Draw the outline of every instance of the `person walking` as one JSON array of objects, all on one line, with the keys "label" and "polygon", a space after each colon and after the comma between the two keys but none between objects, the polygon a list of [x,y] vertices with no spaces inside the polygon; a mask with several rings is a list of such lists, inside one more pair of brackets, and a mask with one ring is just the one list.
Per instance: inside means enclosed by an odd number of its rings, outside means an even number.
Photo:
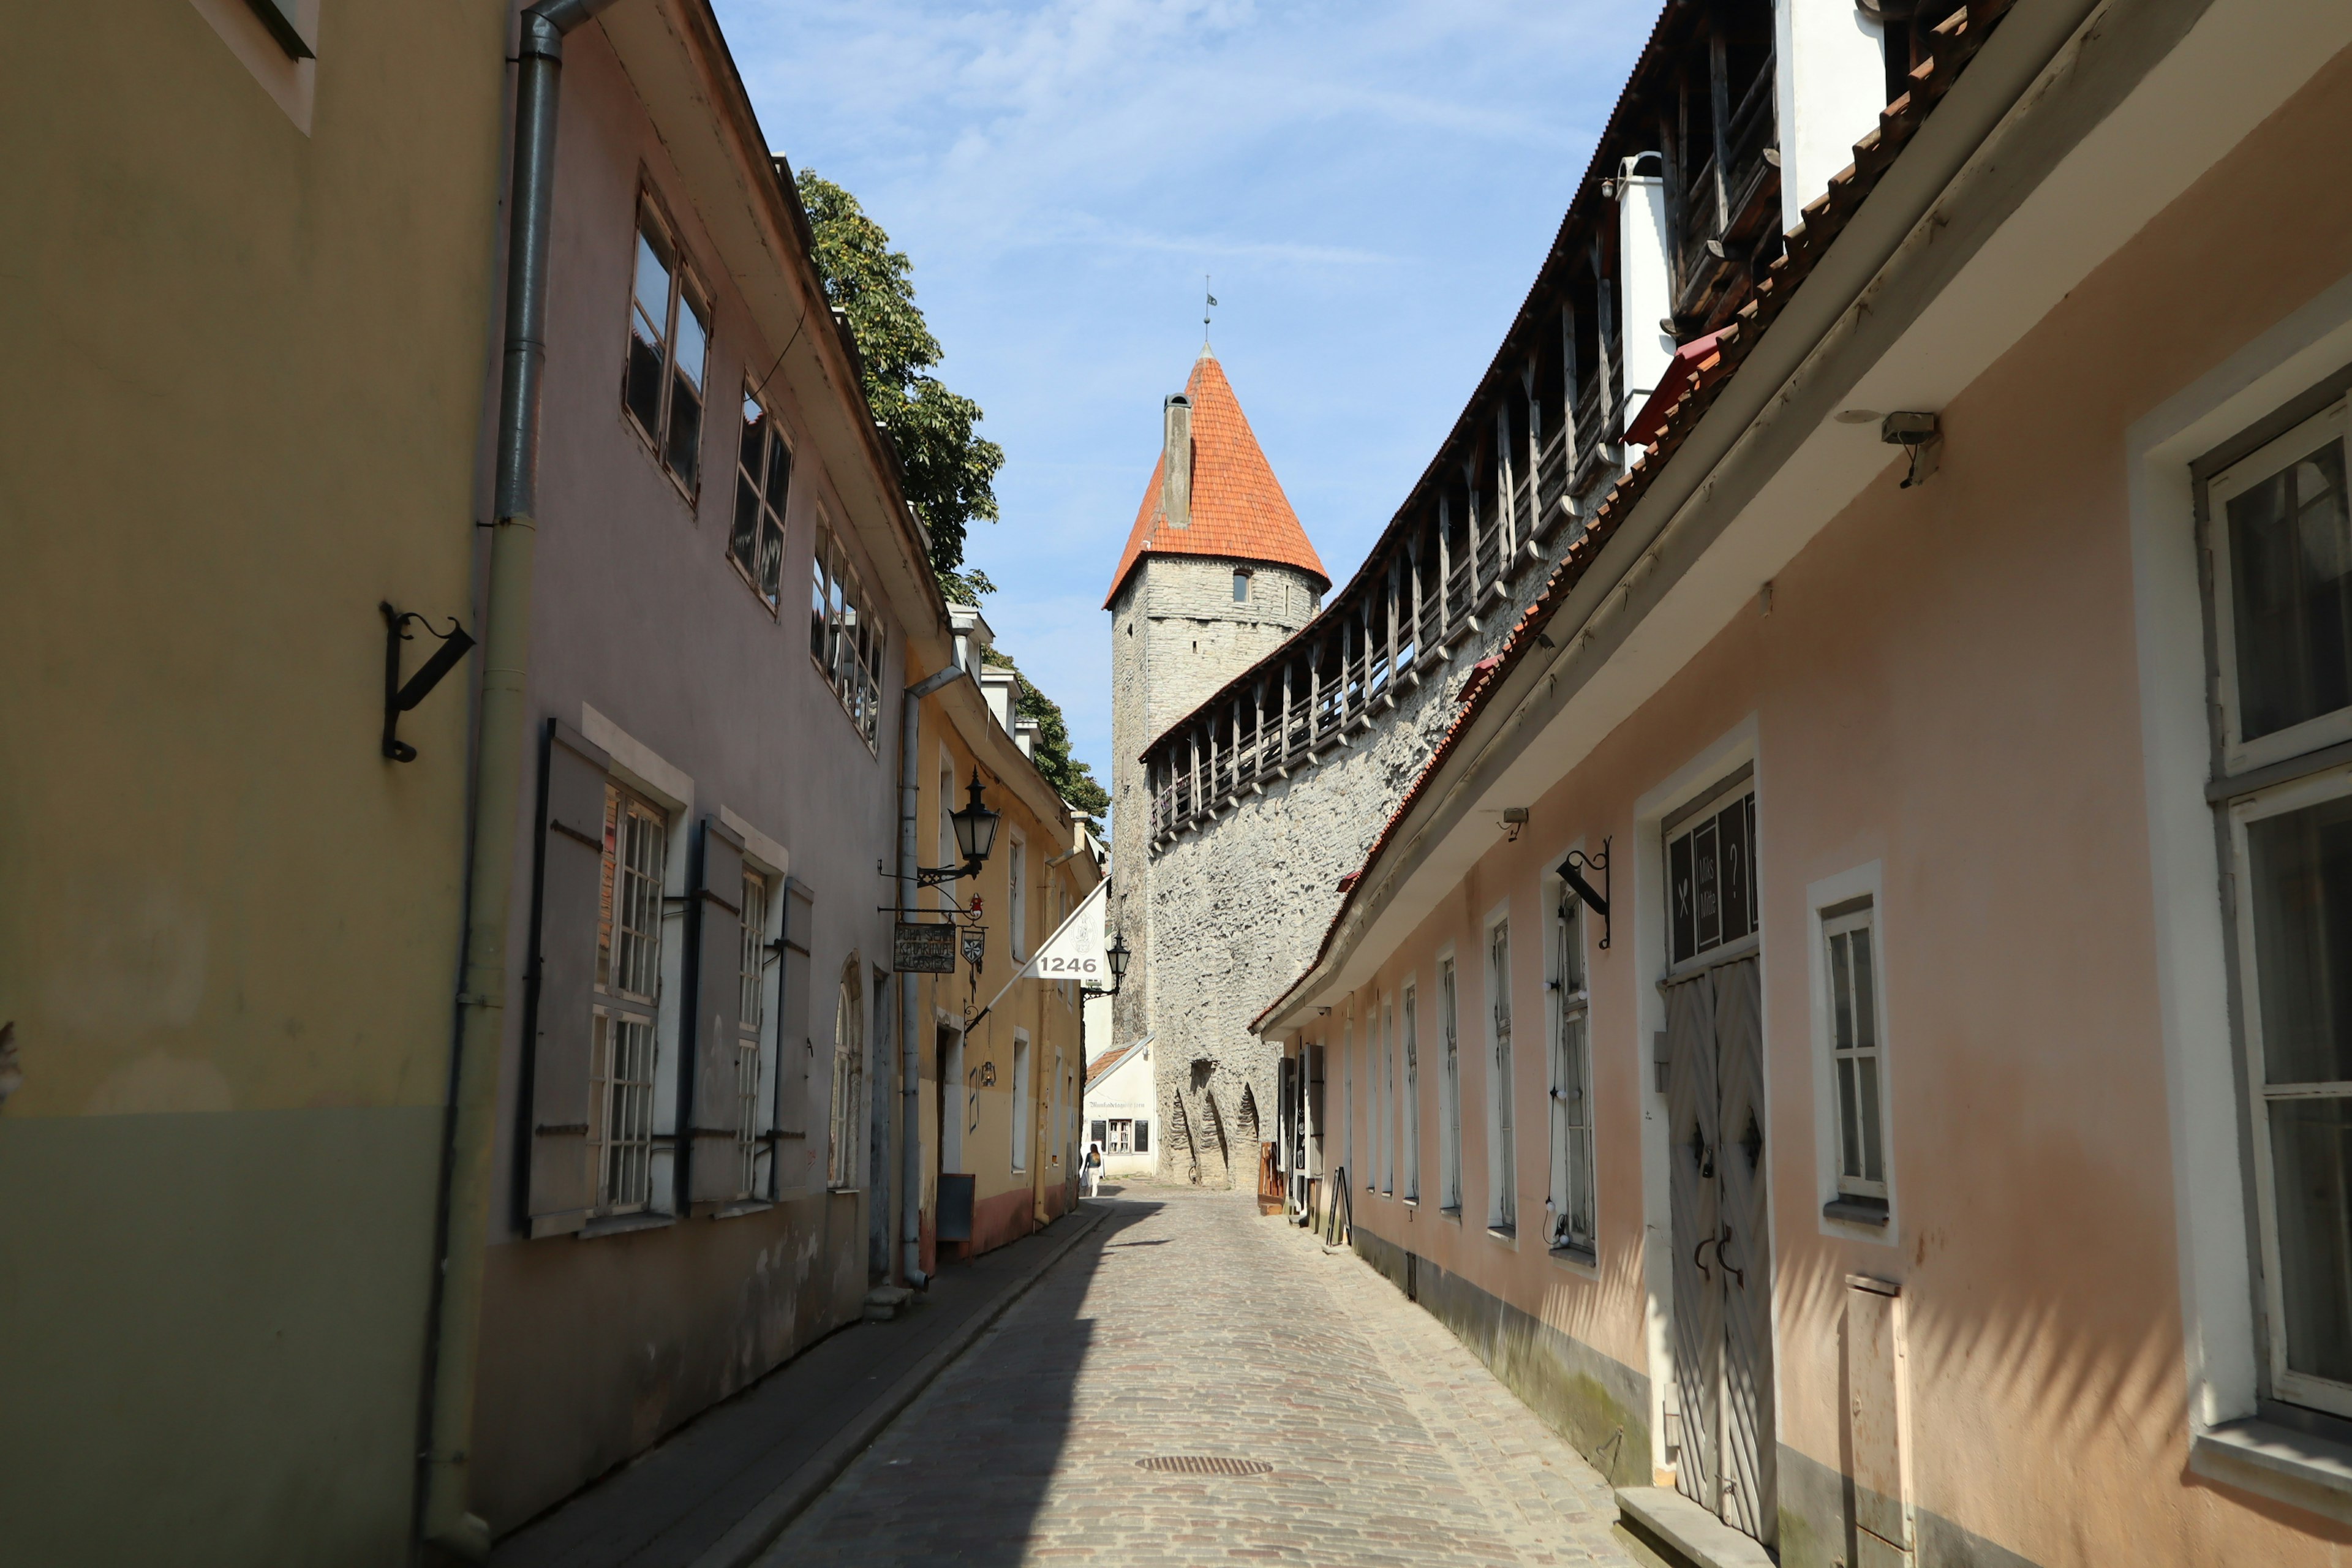
[{"label": "person walking", "polygon": [[1089,1142],[1082,1165],[1082,1197],[1091,1197],[1097,1195],[1103,1159],[1099,1143]]}]

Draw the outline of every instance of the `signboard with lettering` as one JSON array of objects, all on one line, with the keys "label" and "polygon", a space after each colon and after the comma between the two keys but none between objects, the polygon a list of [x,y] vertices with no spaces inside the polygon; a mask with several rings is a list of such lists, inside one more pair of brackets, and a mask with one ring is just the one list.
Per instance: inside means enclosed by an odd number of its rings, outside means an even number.
[{"label": "signboard with lettering", "polygon": [[900,921],[896,924],[894,938],[894,970],[899,973],[953,973],[957,959],[957,928],[950,923],[921,923]]}]

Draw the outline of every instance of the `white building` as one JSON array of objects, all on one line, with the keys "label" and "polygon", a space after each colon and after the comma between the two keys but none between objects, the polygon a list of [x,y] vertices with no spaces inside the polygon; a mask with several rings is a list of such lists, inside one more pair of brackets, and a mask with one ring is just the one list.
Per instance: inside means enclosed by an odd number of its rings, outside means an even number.
[{"label": "white building", "polygon": [[1104,1177],[1113,1180],[1150,1175],[1156,1157],[1153,1122],[1155,1094],[1151,1060],[1151,1036],[1092,1058],[1088,1064],[1085,1100],[1087,1142],[1101,1145],[1105,1157]]}]

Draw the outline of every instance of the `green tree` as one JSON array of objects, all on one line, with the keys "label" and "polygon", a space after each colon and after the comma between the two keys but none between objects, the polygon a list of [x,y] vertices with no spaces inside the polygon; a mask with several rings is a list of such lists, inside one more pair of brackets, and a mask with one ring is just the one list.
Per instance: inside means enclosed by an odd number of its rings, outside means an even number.
[{"label": "green tree", "polygon": [[904,491],[929,531],[933,565],[950,599],[976,604],[971,595],[990,591],[982,574],[961,574],[969,526],[976,520],[995,521],[999,510],[992,485],[1004,459],[1002,447],[976,434],[983,414],[974,402],[947,389],[932,373],[943,353],[915,301],[910,262],[847,191],[808,170],[801,170],[796,184],[816,239],[814,259],[831,305],[843,312],[857,348],[863,385],[868,403],[895,442],[904,473]]},{"label": "green tree", "polygon": [[1091,772],[1090,765],[1072,755],[1066,721],[1061,708],[1029,681],[1012,658],[991,647],[982,656],[990,665],[1012,669],[1016,677],[1015,713],[1038,722],[1039,731],[1034,744],[1033,758],[1039,771],[1098,837],[1102,830],[1101,820],[1110,805],[1110,796]]}]

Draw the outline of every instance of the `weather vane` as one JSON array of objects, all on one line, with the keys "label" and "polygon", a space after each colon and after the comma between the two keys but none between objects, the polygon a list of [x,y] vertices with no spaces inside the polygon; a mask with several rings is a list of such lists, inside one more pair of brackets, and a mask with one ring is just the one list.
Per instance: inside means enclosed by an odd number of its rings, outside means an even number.
[{"label": "weather vane", "polygon": [[1210,315],[1209,311],[1217,306],[1219,302],[1209,287],[1212,281],[1211,275],[1204,273],[1204,290],[1205,301],[1203,321],[1203,335],[1204,348],[1209,342]]}]

